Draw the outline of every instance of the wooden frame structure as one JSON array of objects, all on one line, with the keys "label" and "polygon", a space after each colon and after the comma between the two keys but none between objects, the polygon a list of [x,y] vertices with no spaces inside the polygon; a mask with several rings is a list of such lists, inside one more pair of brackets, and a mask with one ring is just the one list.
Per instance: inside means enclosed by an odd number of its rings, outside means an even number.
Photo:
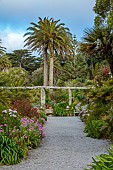
[{"label": "wooden frame structure", "polygon": [[33,86],[29,87],[0,87],[0,89],[3,89],[1,90],[6,89],[10,89],[8,90],[13,89],[41,89],[41,106],[44,107],[45,105],[45,100],[46,96],[45,89],[64,89],[68,90],[69,98],[69,107],[72,103],[72,90],[76,90],[74,89],[81,90],[85,90],[93,88],[94,87],[64,87],[50,86]]}]

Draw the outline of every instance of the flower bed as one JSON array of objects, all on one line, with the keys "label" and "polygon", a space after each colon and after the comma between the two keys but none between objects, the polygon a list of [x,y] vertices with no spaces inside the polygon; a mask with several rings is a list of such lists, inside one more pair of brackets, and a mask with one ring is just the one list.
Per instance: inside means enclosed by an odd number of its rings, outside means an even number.
[{"label": "flower bed", "polygon": [[44,139],[45,135],[43,132],[44,129],[43,126],[45,123],[46,122],[44,118],[37,119],[36,117],[33,118],[23,117],[14,110],[8,109],[10,110],[3,110],[0,114],[0,156],[0,165],[2,165],[7,164],[5,165],[15,164],[19,162],[20,162],[21,158],[25,158],[27,156],[28,152],[29,149],[38,147],[42,141]]}]

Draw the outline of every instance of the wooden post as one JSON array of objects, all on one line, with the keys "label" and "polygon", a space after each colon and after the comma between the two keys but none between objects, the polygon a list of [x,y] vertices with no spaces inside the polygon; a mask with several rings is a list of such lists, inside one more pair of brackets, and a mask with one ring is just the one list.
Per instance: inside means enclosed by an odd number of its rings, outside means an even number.
[{"label": "wooden post", "polygon": [[45,96],[46,98],[45,93],[45,89],[43,88],[41,88],[41,107],[45,108]]},{"label": "wooden post", "polygon": [[68,90],[69,94],[69,107],[72,103],[72,90],[70,89]]}]

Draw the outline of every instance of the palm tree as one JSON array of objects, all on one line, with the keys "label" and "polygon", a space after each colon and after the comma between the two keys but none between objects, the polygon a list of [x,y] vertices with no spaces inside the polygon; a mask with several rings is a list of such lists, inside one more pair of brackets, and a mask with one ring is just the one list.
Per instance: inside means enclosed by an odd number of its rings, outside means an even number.
[{"label": "palm tree", "polygon": [[[4,46],[3,48],[0,44],[0,56],[3,55],[6,49]],[[1,45],[2,41],[0,38],[0,43]]]},{"label": "palm tree", "polygon": [[112,75],[113,73],[113,33],[109,28],[105,27],[97,27],[99,28],[94,28],[85,30],[84,34],[83,41],[84,42],[80,43],[80,47],[79,50],[87,56],[88,60],[92,61],[92,63],[94,66],[94,68],[96,63],[101,61],[103,60],[107,60],[109,64],[111,71]]},{"label": "palm tree", "polygon": [[[59,24],[60,19],[56,21],[52,18],[49,19],[45,17],[44,19],[39,18],[39,20],[38,24],[32,23],[30,23],[34,26],[28,28],[27,30],[30,30],[30,32],[28,32],[23,36],[28,36],[25,41],[26,42],[25,46],[29,46],[30,49],[34,51],[38,51],[41,53],[43,53],[44,65],[44,85],[47,86],[48,84],[48,76],[49,78],[49,85],[52,86],[53,86],[53,64],[56,53],[62,55],[62,57],[67,54],[69,54],[72,49],[72,37],[69,31],[69,29],[64,27],[65,24],[61,23]],[[49,73],[49,77],[48,74],[48,63],[50,66]],[[49,57],[49,62],[48,60]]]}]

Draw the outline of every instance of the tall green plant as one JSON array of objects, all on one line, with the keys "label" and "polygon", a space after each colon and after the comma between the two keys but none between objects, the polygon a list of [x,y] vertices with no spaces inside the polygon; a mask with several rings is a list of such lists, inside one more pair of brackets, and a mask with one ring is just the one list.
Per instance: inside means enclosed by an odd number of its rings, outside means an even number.
[{"label": "tall green plant", "polygon": [[109,148],[108,150],[108,154],[101,154],[101,155],[96,157],[96,159],[93,158],[93,163],[88,166],[92,167],[89,169],[84,169],[87,170],[113,170],[113,145],[110,150]]},{"label": "tall green plant", "polygon": [[23,157],[23,152],[21,148],[20,149],[19,145],[15,144],[17,143],[13,141],[13,140],[6,136],[2,133],[0,133],[0,163],[1,165],[4,164],[6,165],[19,163],[20,162],[20,158]]},{"label": "tall green plant", "polygon": [[[86,123],[86,127],[91,130],[91,134],[92,132],[92,128],[89,128],[93,125],[92,122],[96,121],[96,124],[98,121],[103,122],[104,122],[102,126],[100,128],[98,132],[100,131],[100,135],[105,138],[109,138],[113,139],[113,110],[112,105],[113,107],[113,100],[112,102],[113,96],[113,80],[108,80],[105,82],[101,82],[102,85],[101,86],[97,85],[95,89],[91,89],[87,94],[87,98],[89,102],[88,110],[89,116],[87,117],[87,121],[84,123]],[[98,126],[94,126],[93,129],[94,133],[95,133]],[[90,135],[90,132],[89,133]]]}]

